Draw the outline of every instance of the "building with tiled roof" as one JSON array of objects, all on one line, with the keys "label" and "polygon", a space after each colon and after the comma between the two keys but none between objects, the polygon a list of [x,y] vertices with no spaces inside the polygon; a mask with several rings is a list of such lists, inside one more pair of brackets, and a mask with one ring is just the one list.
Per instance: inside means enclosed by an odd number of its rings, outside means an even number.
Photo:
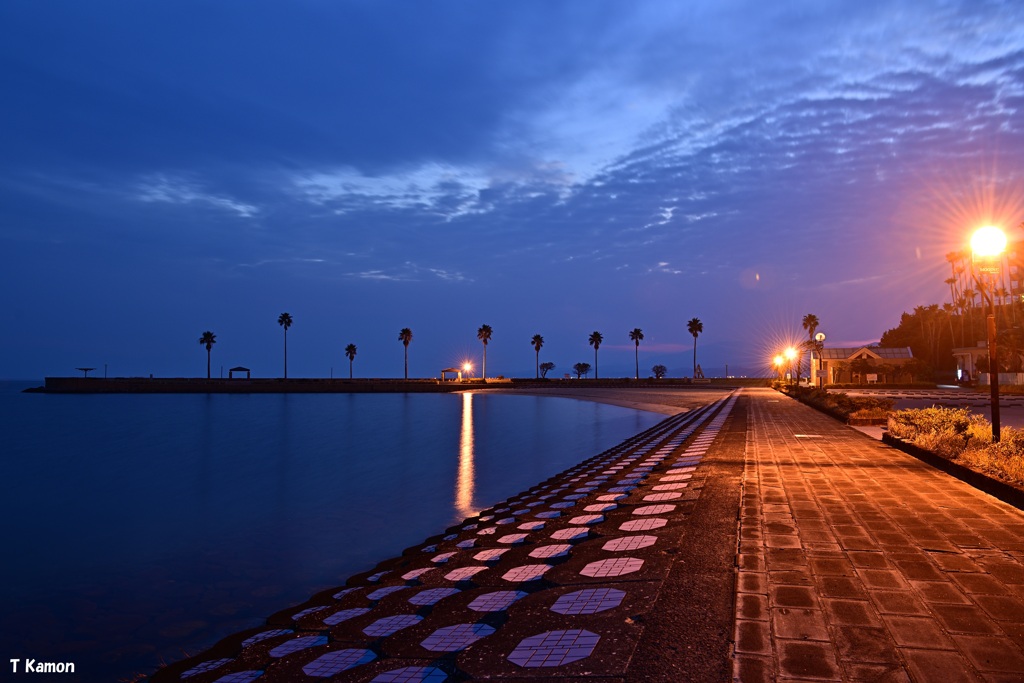
[{"label": "building with tiled roof", "polygon": [[885,348],[869,346],[862,346],[853,348],[826,347],[815,353],[815,359],[811,364],[811,384],[816,386],[820,377],[822,385],[850,383],[894,383],[906,373],[901,372],[901,367],[914,359],[910,347]]}]

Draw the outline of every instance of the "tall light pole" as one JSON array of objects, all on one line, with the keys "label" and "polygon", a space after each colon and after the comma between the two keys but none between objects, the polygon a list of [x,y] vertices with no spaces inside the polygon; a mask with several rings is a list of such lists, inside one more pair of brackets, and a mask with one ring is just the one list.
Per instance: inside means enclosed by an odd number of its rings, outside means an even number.
[{"label": "tall light pole", "polygon": [[784,357],[788,360],[789,364],[789,370],[791,382],[795,379],[793,375],[793,361],[798,358],[798,353],[794,347],[788,347],[784,352]]},{"label": "tall light pole", "polygon": [[989,298],[991,306],[987,319],[987,333],[989,360],[989,369],[992,433],[992,441],[997,444],[1000,440],[1000,419],[998,385],[999,381],[999,370],[997,360],[997,333],[995,316],[996,310],[996,285],[1002,254],[1005,249],[1007,241],[1005,234],[998,228],[993,226],[986,226],[974,231],[970,241],[973,256],[972,261],[979,286],[984,291],[983,276],[987,274],[989,283]]}]

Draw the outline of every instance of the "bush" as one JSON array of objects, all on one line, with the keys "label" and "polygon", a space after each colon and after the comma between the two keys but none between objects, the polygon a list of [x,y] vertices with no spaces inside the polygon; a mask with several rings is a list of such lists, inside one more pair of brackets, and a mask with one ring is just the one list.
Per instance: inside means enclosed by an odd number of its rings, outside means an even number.
[{"label": "bush", "polygon": [[971,413],[966,409],[933,407],[925,409],[912,409],[896,411],[889,416],[888,429],[891,435],[972,469],[1019,486],[1024,485],[1024,431],[1007,427],[1001,429],[999,444],[991,441],[991,424],[982,417]]},{"label": "bush", "polygon": [[779,388],[789,395],[803,402],[844,421],[852,419],[885,419],[894,407],[894,400],[886,398],[866,397],[852,397],[844,393],[828,391],[824,389],[804,387],[784,386]]}]

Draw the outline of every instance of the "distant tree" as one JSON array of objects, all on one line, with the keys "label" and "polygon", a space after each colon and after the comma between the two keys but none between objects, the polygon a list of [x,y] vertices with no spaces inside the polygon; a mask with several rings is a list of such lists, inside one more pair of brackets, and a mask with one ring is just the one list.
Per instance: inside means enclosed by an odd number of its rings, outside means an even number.
[{"label": "distant tree", "polygon": [[286,312],[280,315],[278,319],[278,324],[283,327],[284,333],[284,378],[287,379],[287,332],[289,328],[293,323],[292,316]]},{"label": "distant tree", "polygon": [[413,338],[413,334],[410,328],[401,328],[398,339],[402,342],[405,348],[405,379],[408,379],[408,347]]},{"label": "distant tree", "polygon": [[[573,370],[576,374],[577,379],[581,378],[582,375],[588,374],[591,368],[590,363],[580,362],[573,365]],[[596,379],[596,372],[595,377]]]},{"label": "distant tree", "polygon": [[350,380],[353,376],[353,362],[355,357],[357,353],[357,348],[355,344],[350,343],[346,346],[345,351],[345,355],[348,359],[350,363]]},{"label": "distant tree", "polygon": [[492,336],[493,332],[491,326],[484,324],[477,330],[477,338],[483,343],[483,354],[482,377],[486,380],[486,360],[487,346]]},{"label": "distant tree", "polygon": [[652,367],[652,372],[657,379],[661,379],[665,377],[667,373],[667,367],[661,364],[657,364]]},{"label": "distant tree", "polygon": [[204,331],[199,339],[199,344],[205,346],[208,354],[207,365],[207,378],[211,379],[211,351],[213,346],[216,342],[216,335],[211,331]]},{"label": "distant tree", "polygon": [[[808,349],[810,357],[810,364],[814,364],[814,353],[817,349],[817,344],[814,339],[815,333],[820,323],[818,317],[812,313],[807,313],[802,320],[802,326],[808,334],[808,342],[805,347]],[[799,369],[797,377],[799,378]]]},{"label": "distant tree", "polygon": [[547,373],[551,370],[555,368],[555,364],[552,362],[544,362],[539,365],[540,378],[546,378]]},{"label": "distant tree", "polygon": [[[600,332],[594,331],[589,338],[589,344],[594,347],[595,355],[595,361],[594,368],[596,380],[598,377],[598,349],[603,341],[603,337]],[[589,364],[588,369],[589,371]]]},{"label": "distant tree", "polygon": [[639,379],[638,352],[639,342],[644,339],[644,336],[641,328],[635,328],[629,332],[629,337],[635,344],[635,363],[636,379]]},{"label": "distant tree", "polygon": [[688,321],[687,326],[688,332],[692,335],[694,340],[693,353],[693,377],[696,378],[697,374],[696,349],[697,345],[697,338],[699,334],[703,332],[703,323],[696,317]]},{"label": "distant tree", "polygon": [[855,358],[850,365],[852,372],[857,375],[859,384],[864,384],[865,380],[865,375],[869,373],[874,369],[872,364],[867,358]]},{"label": "distant tree", "polygon": [[535,350],[536,354],[535,364],[536,378],[540,379],[540,374],[539,353],[544,343],[543,337],[539,334],[535,334],[532,338],[531,343]]}]

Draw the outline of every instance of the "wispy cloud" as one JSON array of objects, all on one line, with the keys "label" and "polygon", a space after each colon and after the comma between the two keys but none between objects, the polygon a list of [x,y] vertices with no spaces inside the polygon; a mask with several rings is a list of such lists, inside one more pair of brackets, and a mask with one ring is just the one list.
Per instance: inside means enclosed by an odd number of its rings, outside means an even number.
[{"label": "wispy cloud", "polygon": [[179,178],[163,175],[156,175],[147,178],[137,185],[135,197],[142,202],[190,205],[196,204],[205,205],[231,212],[241,217],[250,218],[259,213],[259,207],[224,196],[220,196],[203,190],[197,183]]}]

